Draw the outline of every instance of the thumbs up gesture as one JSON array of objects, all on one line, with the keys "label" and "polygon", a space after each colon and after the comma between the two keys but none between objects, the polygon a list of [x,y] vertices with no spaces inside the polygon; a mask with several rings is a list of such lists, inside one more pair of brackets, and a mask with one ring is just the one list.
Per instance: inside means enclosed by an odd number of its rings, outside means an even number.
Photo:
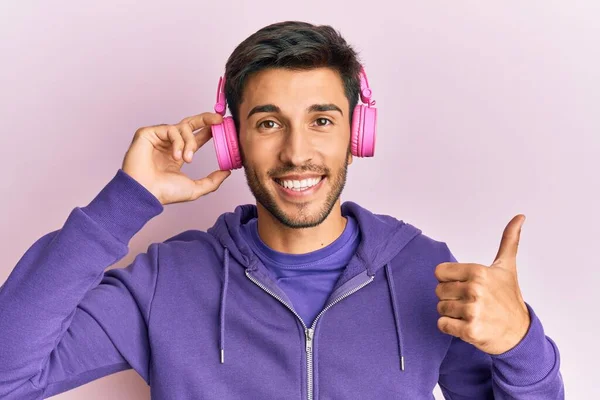
[{"label": "thumbs up gesture", "polygon": [[501,354],[515,347],[527,333],[530,323],[530,316],[518,285],[516,259],[521,230],[525,217],[522,213],[512,219],[505,228],[498,252],[491,266],[469,263],[444,262],[436,266],[435,275],[439,283],[436,288],[436,294],[439,299],[437,310],[441,316],[438,321],[438,328],[443,332],[459,338],[473,345],[482,351],[494,355]]}]

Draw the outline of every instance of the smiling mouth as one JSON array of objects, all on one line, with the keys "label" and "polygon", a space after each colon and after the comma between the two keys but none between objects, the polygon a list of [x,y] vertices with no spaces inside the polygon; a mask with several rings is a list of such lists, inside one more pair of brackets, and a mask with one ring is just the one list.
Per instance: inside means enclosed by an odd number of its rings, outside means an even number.
[{"label": "smiling mouth", "polygon": [[311,188],[317,185],[325,176],[319,176],[317,177],[313,177],[299,180],[293,179],[284,179],[274,178],[274,181],[281,186],[287,189],[300,192]]}]

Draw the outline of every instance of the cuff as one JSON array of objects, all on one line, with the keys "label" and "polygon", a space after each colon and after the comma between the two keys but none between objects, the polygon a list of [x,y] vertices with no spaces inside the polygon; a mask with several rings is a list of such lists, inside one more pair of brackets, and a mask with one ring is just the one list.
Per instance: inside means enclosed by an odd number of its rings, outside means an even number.
[{"label": "cuff", "polygon": [[123,243],[128,244],[132,237],[152,218],[160,214],[164,208],[158,199],[142,185],[120,168],[113,178],[87,206],[81,208],[89,217]]},{"label": "cuff", "polygon": [[504,353],[497,355],[492,355],[494,371],[502,380],[511,385],[516,386],[526,386],[531,385],[543,379],[548,375],[555,365],[557,361],[557,354],[553,343],[545,335],[543,327],[540,321],[529,304],[526,303],[530,316],[531,323],[527,333],[524,337],[515,347]]}]

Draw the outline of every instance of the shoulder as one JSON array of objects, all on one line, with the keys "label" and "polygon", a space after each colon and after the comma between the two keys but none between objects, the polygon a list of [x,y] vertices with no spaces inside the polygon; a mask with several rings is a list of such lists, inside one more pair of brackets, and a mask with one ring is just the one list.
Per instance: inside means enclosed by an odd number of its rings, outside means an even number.
[{"label": "shoulder", "polygon": [[453,256],[446,242],[438,239],[435,239],[422,232],[414,238],[408,245],[413,260],[421,263],[430,264],[434,263],[436,265],[443,262],[455,261]]}]

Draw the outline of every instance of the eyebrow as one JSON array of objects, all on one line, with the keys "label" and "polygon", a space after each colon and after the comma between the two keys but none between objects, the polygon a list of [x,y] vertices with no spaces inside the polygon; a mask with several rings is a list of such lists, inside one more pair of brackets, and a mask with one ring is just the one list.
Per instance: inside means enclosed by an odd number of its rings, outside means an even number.
[{"label": "eyebrow", "polygon": [[267,105],[262,105],[256,106],[250,111],[247,117],[247,120],[251,116],[256,113],[264,113],[273,112],[278,113],[280,112],[280,108],[272,104],[265,104]]},{"label": "eyebrow", "polygon": [[[314,104],[308,107],[307,110],[310,113],[315,112],[338,111],[343,117],[343,112],[338,106],[332,103],[326,104]],[[247,119],[254,114],[259,113],[270,113],[268,112],[280,113],[281,112],[280,108],[275,105],[271,104],[262,105],[256,106],[252,108],[247,117]]]},{"label": "eyebrow", "polygon": [[343,113],[341,109],[337,106],[334,104],[331,103],[327,104],[314,104],[309,107],[307,109],[309,113],[312,112],[319,112],[334,111],[338,111],[343,117]]}]

